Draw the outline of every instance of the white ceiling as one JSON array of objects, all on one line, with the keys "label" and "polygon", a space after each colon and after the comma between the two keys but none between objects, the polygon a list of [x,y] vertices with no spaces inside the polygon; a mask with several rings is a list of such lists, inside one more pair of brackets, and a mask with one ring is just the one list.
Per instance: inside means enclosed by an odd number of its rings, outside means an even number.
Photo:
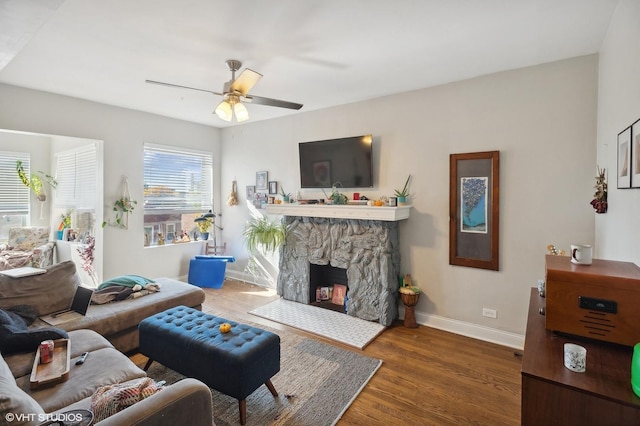
[{"label": "white ceiling", "polygon": [[300,112],[261,105],[248,105],[251,122],[395,94],[510,69],[598,52],[618,0],[214,0],[0,0],[0,82],[71,96],[218,127],[229,125],[211,113],[221,97],[201,92],[146,84],[145,78],[220,92],[231,75],[223,62],[232,58],[265,75],[249,93],[305,104]]}]

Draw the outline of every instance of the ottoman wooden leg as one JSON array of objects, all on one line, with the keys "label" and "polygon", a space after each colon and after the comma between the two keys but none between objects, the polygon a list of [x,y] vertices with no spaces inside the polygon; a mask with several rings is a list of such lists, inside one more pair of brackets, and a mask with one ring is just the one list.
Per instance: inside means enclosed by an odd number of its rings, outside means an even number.
[{"label": "ottoman wooden leg", "polygon": [[265,383],[265,384],[274,397],[278,397],[278,393],[272,383],[270,379]]},{"label": "ottoman wooden leg", "polygon": [[246,399],[242,400],[239,400],[239,407],[240,419],[240,423],[241,425],[245,425],[246,423]]},{"label": "ottoman wooden leg", "polygon": [[145,371],[147,371],[153,362],[153,359],[149,358],[143,369]]}]

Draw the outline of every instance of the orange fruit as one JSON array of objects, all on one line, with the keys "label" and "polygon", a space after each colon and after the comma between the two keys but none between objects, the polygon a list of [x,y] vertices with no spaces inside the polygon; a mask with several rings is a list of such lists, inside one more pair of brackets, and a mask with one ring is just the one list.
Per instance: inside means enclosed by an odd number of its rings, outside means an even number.
[{"label": "orange fruit", "polygon": [[220,332],[224,333],[228,333],[231,329],[231,325],[228,323],[224,323],[219,326],[219,328]]}]

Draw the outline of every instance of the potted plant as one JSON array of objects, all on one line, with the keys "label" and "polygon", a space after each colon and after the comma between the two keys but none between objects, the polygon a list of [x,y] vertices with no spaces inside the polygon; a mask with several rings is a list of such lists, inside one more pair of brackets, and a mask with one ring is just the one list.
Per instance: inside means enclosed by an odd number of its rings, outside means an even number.
[{"label": "potted plant", "polygon": [[332,184],[332,191],[331,193],[328,197],[324,191],[325,190],[322,190],[325,195],[325,197],[329,200],[330,204],[343,205],[348,203],[348,197],[340,192],[337,187],[338,183],[341,187],[342,184],[339,182]]},{"label": "potted plant", "polygon": [[409,183],[410,183],[411,175],[409,175],[406,181],[402,190],[397,190],[397,189],[394,191],[397,198],[397,201],[398,205],[406,205],[407,203],[407,199],[410,195],[408,191]]},{"label": "potted plant", "polygon": [[137,201],[129,199],[128,197],[122,197],[114,202],[114,206],[112,210],[115,212],[115,220],[111,222],[104,221],[102,224],[103,229],[107,224],[113,226],[121,228],[128,229],[128,220],[126,220],[128,213],[132,213],[134,210],[136,204],[137,206]]},{"label": "potted plant", "polygon": [[280,191],[281,191],[280,193],[282,197],[282,201],[285,203],[289,203],[291,198],[291,193],[286,193],[281,185]]},{"label": "potted plant", "polygon": [[[31,189],[34,193],[38,201],[42,202],[46,202],[46,194],[43,189],[43,179],[36,174],[32,173],[30,177],[27,176],[22,164],[22,161],[18,160],[16,163],[16,171],[19,177],[23,184]],[[58,183],[55,178],[41,171],[37,172],[44,176],[44,180],[54,189],[56,189]]]},{"label": "potted plant", "polygon": [[286,229],[284,224],[272,222],[265,215],[258,218],[254,218],[247,223],[243,231],[243,235],[247,249],[252,253],[262,247],[267,252],[274,252],[284,243],[286,235]]},{"label": "potted plant", "polygon": [[194,220],[203,240],[208,240],[209,236],[209,230],[213,223],[212,218],[216,216],[211,211],[199,217]]}]

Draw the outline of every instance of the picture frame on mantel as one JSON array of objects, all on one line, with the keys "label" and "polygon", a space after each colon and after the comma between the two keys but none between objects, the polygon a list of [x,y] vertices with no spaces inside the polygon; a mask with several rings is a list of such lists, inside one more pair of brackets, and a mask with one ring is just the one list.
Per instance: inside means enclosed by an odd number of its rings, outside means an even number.
[{"label": "picture frame on mantel", "polygon": [[268,172],[266,171],[260,171],[256,172],[256,189],[257,191],[266,190],[268,189]]},{"label": "picture frame on mantel", "polygon": [[640,119],[632,124],[631,137],[631,152],[632,156],[631,165],[631,188],[640,188]]},{"label": "picture frame on mantel", "polygon": [[631,132],[632,126],[630,126],[618,134],[617,139],[617,189],[626,189],[631,187]]},{"label": "picture frame on mantel", "polygon": [[499,271],[499,195],[500,169],[499,164],[500,154],[499,150],[473,153],[450,154],[450,219],[449,264],[453,265],[471,267]]}]

